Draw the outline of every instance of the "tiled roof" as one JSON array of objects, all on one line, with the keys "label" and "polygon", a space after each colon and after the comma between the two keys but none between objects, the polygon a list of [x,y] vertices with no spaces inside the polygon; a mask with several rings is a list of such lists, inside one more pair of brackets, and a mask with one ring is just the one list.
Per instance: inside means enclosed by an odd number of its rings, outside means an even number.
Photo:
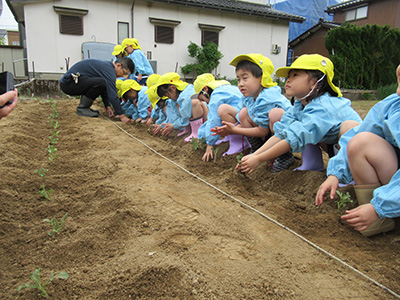
[{"label": "tiled roof", "polygon": [[222,12],[253,16],[274,19],[286,20],[288,21],[302,23],[306,18],[289,13],[279,11],[274,9],[269,5],[265,5],[253,3],[234,0],[147,0],[147,1],[174,5],[190,7],[202,9],[215,10]]},{"label": "tiled roof", "polygon": [[299,43],[306,39],[316,32],[321,28],[326,28],[330,29],[335,28],[340,26],[340,24],[335,22],[323,20],[324,19],[320,19],[320,21],[315,25],[300,35],[289,42],[289,46],[292,47],[293,47]]},{"label": "tiled roof", "polygon": [[328,6],[326,12],[329,13],[345,8],[360,4],[367,3],[371,1],[372,0],[352,0],[343,2],[330,6]]}]

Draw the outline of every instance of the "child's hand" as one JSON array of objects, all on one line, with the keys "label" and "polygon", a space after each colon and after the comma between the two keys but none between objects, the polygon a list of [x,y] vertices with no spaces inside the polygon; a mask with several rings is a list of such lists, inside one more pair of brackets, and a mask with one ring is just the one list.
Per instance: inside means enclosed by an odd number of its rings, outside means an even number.
[{"label": "child's hand", "polygon": [[248,155],[242,158],[242,162],[237,166],[241,171],[242,172],[249,174],[251,174],[257,167],[261,162],[259,160],[257,155]]},{"label": "child's hand", "polygon": [[213,147],[211,145],[207,145],[206,150],[202,158],[202,161],[208,162],[211,159],[213,159]]},{"label": "child's hand", "polygon": [[154,124],[152,130],[153,134],[156,135],[160,134],[162,129],[162,126],[158,124]]},{"label": "child's hand", "polygon": [[167,136],[174,130],[173,125],[174,124],[168,123],[164,123],[161,125],[164,125],[164,129],[163,127],[162,132],[161,134],[164,136]]},{"label": "child's hand", "polygon": [[346,210],[346,215],[341,216],[341,219],[347,222],[353,229],[358,231],[362,231],[366,229],[375,222],[378,218],[378,216],[373,206],[369,202],[369,204],[362,205],[355,208],[351,210]]},{"label": "child's hand", "polygon": [[332,175],[329,175],[327,179],[320,186],[316,196],[316,205],[321,205],[323,202],[325,193],[329,190],[330,190],[330,198],[333,200],[336,194],[336,191],[338,187],[339,183],[339,181],[337,177]]},{"label": "child's hand", "polygon": [[150,118],[146,121],[145,125],[146,123],[146,126],[150,127],[153,123],[153,119],[151,118]]}]

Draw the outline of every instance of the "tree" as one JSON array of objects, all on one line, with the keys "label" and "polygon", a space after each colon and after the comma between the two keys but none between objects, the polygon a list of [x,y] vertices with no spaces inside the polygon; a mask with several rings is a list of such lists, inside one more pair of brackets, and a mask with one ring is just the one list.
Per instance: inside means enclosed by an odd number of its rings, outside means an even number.
[{"label": "tree", "polygon": [[334,83],[344,88],[376,89],[381,86],[393,84],[396,80],[395,71],[400,62],[400,31],[397,29],[392,29],[388,26],[369,25],[359,26],[352,24],[346,24],[346,25],[330,30],[325,38],[325,45],[330,54],[330,58],[334,64],[335,68],[335,76]]},{"label": "tree", "polygon": [[218,50],[218,46],[212,42],[206,42],[202,48],[196,44],[192,42],[188,46],[188,52],[190,57],[197,59],[197,63],[189,64],[184,65],[186,66],[181,67],[181,72],[185,74],[194,73],[194,77],[195,77],[204,73],[211,73],[219,64],[223,56],[221,52]]}]

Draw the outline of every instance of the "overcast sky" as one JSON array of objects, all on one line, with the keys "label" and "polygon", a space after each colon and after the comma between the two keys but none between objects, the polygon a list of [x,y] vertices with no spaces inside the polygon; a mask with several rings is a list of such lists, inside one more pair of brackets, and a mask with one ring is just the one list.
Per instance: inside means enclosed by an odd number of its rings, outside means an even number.
[{"label": "overcast sky", "polygon": [[0,16],[0,29],[7,29],[18,30],[18,26],[16,21],[15,21],[14,17],[9,9],[9,8],[6,2],[3,0],[0,0],[1,1],[2,1],[2,13]]}]

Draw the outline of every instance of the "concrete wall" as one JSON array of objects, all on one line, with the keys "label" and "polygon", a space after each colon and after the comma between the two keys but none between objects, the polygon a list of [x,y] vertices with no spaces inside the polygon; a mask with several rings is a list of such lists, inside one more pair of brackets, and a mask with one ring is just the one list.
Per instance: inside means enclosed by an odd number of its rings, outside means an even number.
[{"label": "concrete wall", "polygon": [[0,72],[7,71],[12,72],[15,77],[25,77],[25,68],[26,60],[23,59],[24,55],[23,54],[23,47],[4,46],[0,46]]},{"label": "concrete wall", "polygon": [[[83,42],[95,40],[101,42],[117,43],[117,22],[128,22],[130,26],[130,35],[138,39],[144,53],[151,51],[153,60],[157,62],[157,72],[161,74],[167,72],[178,70],[187,63],[195,61],[188,57],[187,48],[190,42],[201,45],[201,32],[198,23],[225,26],[219,37],[219,49],[224,56],[216,72],[219,76],[235,77],[234,68],[228,64],[237,54],[252,53],[261,53],[271,58],[276,68],[285,65],[288,38],[289,22],[231,14],[224,14],[209,10],[203,10],[152,3],[142,0],[135,0],[132,34],[131,0],[118,0],[114,1],[100,0],[63,0],[54,2],[30,3],[25,4],[26,44],[29,65],[34,62],[36,74],[40,78],[59,78],[65,72],[67,59],[70,66],[82,59],[81,46]],[[88,14],[83,17],[84,25],[84,36],[60,34],[58,14],[53,10],[53,5],[72,8],[89,10]],[[175,29],[175,44],[155,44],[154,39],[154,25],[150,23],[149,17],[172,20],[177,20],[181,22]],[[278,44],[282,49],[280,54],[276,55],[271,54],[272,44]]]}]

